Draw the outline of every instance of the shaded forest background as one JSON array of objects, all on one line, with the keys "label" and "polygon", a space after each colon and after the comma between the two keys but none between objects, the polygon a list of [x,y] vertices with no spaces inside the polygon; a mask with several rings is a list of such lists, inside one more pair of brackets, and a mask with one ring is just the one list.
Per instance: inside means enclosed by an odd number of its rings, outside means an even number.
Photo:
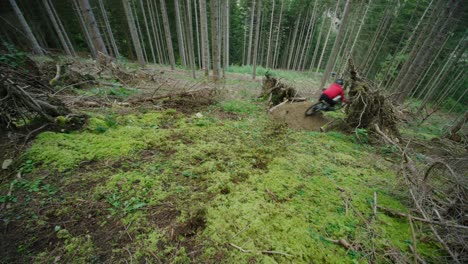
[{"label": "shaded forest background", "polygon": [[[175,67],[191,68],[195,78],[197,69],[204,69],[206,76],[211,68],[215,78],[229,69],[229,65],[251,65],[254,79],[257,67],[305,71],[322,78],[323,87],[331,72],[337,72],[339,76],[343,75],[349,58],[357,65],[361,74],[392,93],[396,102],[403,102],[408,96],[422,100],[420,111],[429,103],[435,108],[443,107],[451,111],[462,111],[467,102],[466,55],[467,41],[466,37],[467,7],[463,1],[426,0],[404,1],[385,0],[349,1],[260,0],[220,1],[190,0],[159,1],[153,0],[73,0],[57,1],[51,0],[37,1],[15,0],[42,51],[34,50],[12,7],[13,0],[2,0],[0,6],[2,61],[8,60],[7,54],[20,50],[26,52],[62,54],[96,58],[100,53],[122,60],[139,61],[141,65],[148,63],[166,64]],[[87,13],[93,13],[101,43],[93,33],[94,22],[87,20]]]}]

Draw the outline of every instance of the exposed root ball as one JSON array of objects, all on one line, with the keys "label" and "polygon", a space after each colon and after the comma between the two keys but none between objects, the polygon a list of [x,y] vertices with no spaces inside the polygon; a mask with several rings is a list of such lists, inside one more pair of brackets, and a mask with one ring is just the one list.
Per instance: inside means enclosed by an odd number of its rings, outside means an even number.
[{"label": "exposed root ball", "polygon": [[269,98],[269,102],[270,102],[272,106],[277,105],[284,101],[284,100],[288,100],[293,98],[297,95],[297,91],[293,88],[285,84],[280,82],[279,80],[275,78],[270,76],[269,74],[265,74],[265,76],[263,79],[262,92],[261,96]]}]

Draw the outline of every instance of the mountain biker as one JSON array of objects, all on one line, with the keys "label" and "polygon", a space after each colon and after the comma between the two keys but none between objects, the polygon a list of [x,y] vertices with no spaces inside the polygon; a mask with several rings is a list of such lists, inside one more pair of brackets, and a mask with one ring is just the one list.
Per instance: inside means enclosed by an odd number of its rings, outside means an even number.
[{"label": "mountain biker", "polygon": [[342,79],[338,79],[326,89],[324,89],[319,99],[319,101],[324,101],[329,104],[331,108],[328,110],[334,110],[333,107],[337,102],[332,99],[334,99],[339,96],[341,96],[341,101],[344,103],[348,104],[348,100],[345,98],[343,86],[344,82]]}]

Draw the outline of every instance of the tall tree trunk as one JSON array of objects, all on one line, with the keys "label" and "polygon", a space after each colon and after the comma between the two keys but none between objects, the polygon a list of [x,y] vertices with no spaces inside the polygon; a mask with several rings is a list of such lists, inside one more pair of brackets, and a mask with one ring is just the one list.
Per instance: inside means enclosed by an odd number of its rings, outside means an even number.
[{"label": "tall tree trunk", "polygon": [[[319,61],[317,65],[316,75],[317,74],[318,74],[320,68],[327,48],[330,35],[333,25],[333,21],[334,20],[330,19],[330,24],[329,28],[325,41],[324,46],[323,46]],[[338,7],[338,5],[339,1],[337,1],[337,2],[336,8],[334,13],[335,15]]]},{"label": "tall tree trunk", "polygon": [[253,73],[252,71],[253,79],[257,78],[256,77],[256,71],[257,61],[257,57],[259,42],[259,38],[261,27],[260,28],[261,18],[261,8],[262,8],[261,4],[261,0],[258,0],[257,20],[256,28],[256,32],[254,48],[253,57]]},{"label": "tall tree trunk", "polygon": [[[312,72],[315,64],[316,56],[318,55],[318,51],[320,47],[321,40],[322,34],[325,25],[326,17],[324,12],[322,15],[322,17],[321,24],[318,37],[317,40],[311,62],[310,67],[310,72]],[[316,68],[318,69],[318,67]],[[316,71],[318,72],[318,70]]]},{"label": "tall tree trunk", "polygon": [[153,43],[149,27],[148,22],[146,15],[146,10],[150,9],[149,8],[149,6],[146,8],[145,8],[143,0],[140,0],[140,7],[143,15],[143,19],[146,31],[148,42],[149,44],[152,57],[154,63],[156,64],[156,60]]},{"label": "tall tree trunk", "polygon": [[133,46],[135,50],[139,64],[143,67],[145,65],[145,61],[142,49],[138,35],[134,17],[133,18],[133,13],[131,5],[131,0],[122,0],[130,32],[132,41],[133,42]]},{"label": "tall tree trunk", "polygon": [[98,27],[96,21],[94,14],[88,0],[78,0],[79,5],[85,21],[92,40],[93,45],[94,45],[97,52],[100,52],[105,55],[108,55],[107,49],[102,38],[102,36]]},{"label": "tall tree trunk", "polygon": [[[442,15],[438,12],[434,13],[437,17],[437,22],[431,27],[432,29],[418,52],[413,62],[397,87],[396,91],[400,92],[396,98],[397,102],[403,102],[422,73],[427,64],[427,60],[433,53],[434,49],[440,48],[440,46],[448,33],[447,28],[451,23],[455,22],[453,18],[453,14],[461,2],[461,0],[456,0],[447,5],[448,8],[443,9]],[[439,2],[442,6],[446,3],[442,0]]]},{"label": "tall tree trunk", "polygon": [[225,27],[225,57],[224,55],[225,61],[225,66],[226,68],[229,67],[230,49],[230,1],[228,0],[226,0],[226,5],[225,16],[226,20]]},{"label": "tall tree trunk", "polygon": [[116,57],[119,57],[120,55],[117,44],[116,43],[108,17],[105,7],[102,0],[98,0],[99,5],[101,10],[104,22],[109,36],[112,48]]},{"label": "tall tree trunk", "polygon": [[250,28],[249,37],[249,41],[247,57],[247,65],[251,65],[252,61],[251,59],[252,53],[252,44],[254,28],[255,10],[256,4],[256,0],[252,0],[251,15]]},{"label": "tall tree trunk", "polygon": [[322,78],[320,87],[324,87],[326,83],[329,78],[330,73],[335,62],[337,53],[338,51],[339,44],[341,40],[349,15],[349,12],[351,8],[352,0],[347,0],[346,3],[341,22],[335,41],[325,70],[323,75]]},{"label": "tall tree trunk", "polygon": [[269,29],[268,46],[267,51],[266,66],[267,68],[270,67],[270,59],[272,40],[272,36],[273,22],[275,7],[275,0],[273,0],[273,2],[271,14],[270,24]]},{"label": "tall tree trunk", "polygon": [[198,66],[201,70],[202,66],[202,61],[200,37],[200,29],[198,19],[198,15],[197,0],[194,0],[194,1],[195,22],[196,38],[197,44],[198,62]]},{"label": "tall tree trunk", "polygon": [[93,46],[92,38],[89,31],[83,16],[82,11],[81,13],[80,8],[78,5],[77,0],[72,0],[73,6],[74,4],[74,9],[76,12],[80,22],[80,25],[84,34],[87,44],[91,52],[91,54],[93,58],[97,58],[97,51],[94,45]]},{"label": "tall tree trunk", "polygon": [[167,48],[168,50],[169,60],[171,65],[171,69],[175,69],[175,61],[173,48],[171,36],[171,32],[169,26],[169,22],[166,9],[165,0],[160,0],[161,9],[163,20],[163,24],[165,32]]},{"label": "tall tree trunk", "polygon": [[200,12],[200,20],[201,32],[202,46],[203,66],[206,78],[207,77],[209,76],[210,62],[209,40],[208,31],[207,11],[206,6],[206,0],[199,0]]},{"label": "tall tree trunk", "polygon": [[277,28],[277,32],[275,44],[273,60],[273,66],[271,67],[275,68],[277,67],[276,62],[277,64],[278,46],[279,48],[280,39],[279,38],[281,30],[281,25],[283,12],[284,0],[281,0],[281,4],[279,20]]},{"label": "tall tree trunk", "polygon": [[15,0],[9,0],[14,12],[18,19],[21,25],[30,44],[34,53],[38,55],[44,55],[44,54],[41,47],[40,47],[38,42],[36,38],[32,32],[31,29],[28,24],[24,17]]},{"label": "tall tree trunk", "polygon": [[61,44],[64,49],[66,54],[70,56],[74,56],[73,55],[66,41],[62,31],[58,24],[58,23],[51,9],[52,9],[50,5],[49,4],[48,0],[43,0],[43,4],[51,21],[54,28],[57,34]]},{"label": "tall tree trunk", "polygon": [[179,0],[174,0],[174,7],[176,15],[176,22],[177,40],[179,48],[179,55],[180,55],[183,66],[185,67],[187,66],[187,62],[185,48],[185,43],[182,28],[182,24],[181,20],[180,11]]},{"label": "tall tree trunk", "polygon": [[55,8],[51,0],[49,0],[49,6],[50,6],[53,13],[56,18],[56,20],[60,29],[62,32],[66,42],[71,52],[72,56],[76,56],[76,52],[72,43],[73,42],[71,42],[66,30],[65,29],[61,20],[57,13]]},{"label": "tall tree trunk", "polygon": [[163,63],[162,61],[161,46],[159,42],[159,40],[157,32],[158,32],[156,23],[155,18],[153,3],[153,1],[148,0],[146,1],[147,5],[150,19],[151,30],[153,35],[156,56],[159,63]]},{"label": "tall tree trunk", "polygon": [[133,1],[130,3],[129,3],[131,7],[130,11],[133,11],[133,15],[136,23],[137,33],[138,36],[140,40],[140,44],[142,48],[143,54],[145,61],[145,63],[149,61],[146,48],[145,40],[140,24],[140,20],[138,16],[138,11],[136,6],[137,4],[132,2],[134,1],[132,0],[129,1]]},{"label": "tall tree trunk", "polygon": [[311,45],[311,41],[315,33],[316,23],[317,8],[317,4],[318,0],[315,0],[311,20],[309,23],[309,27],[305,42],[300,58],[299,67],[298,65],[298,70],[304,71],[308,56]]},{"label": "tall tree trunk", "polygon": [[218,0],[211,0],[211,25],[212,45],[213,67],[213,78],[216,83],[219,79],[219,64],[220,64],[219,60],[218,37],[219,39],[218,22],[219,18],[218,17],[218,8],[219,3]]},{"label": "tall tree trunk", "polygon": [[195,66],[194,43],[193,45],[193,28],[192,17],[191,0],[187,0],[187,11],[188,25],[186,28],[187,34],[187,41],[188,45],[187,46],[189,50],[188,55],[189,55],[189,59],[192,71],[192,76],[195,80],[196,77]]},{"label": "tall tree trunk", "polygon": [[290,45],[288,59],[286,67],[289,71],[291,63],[293,55],[294,49],[296,46],[295,44],[298,30],[301,20],[301,15],[299,15],[299,17],[296,23],[292,39],[291,41],[292,41]]}]

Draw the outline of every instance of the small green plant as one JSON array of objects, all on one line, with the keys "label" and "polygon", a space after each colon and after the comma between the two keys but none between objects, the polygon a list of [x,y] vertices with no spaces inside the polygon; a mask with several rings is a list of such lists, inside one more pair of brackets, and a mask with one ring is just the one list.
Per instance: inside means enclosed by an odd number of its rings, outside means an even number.
[{"label": "small green plant", "polygon": [[30,173],[34,168],[34,164],[33,160],[26,160],[20,167],[18,170],[18,172],[20,172],[24,174],[25,173]]},{"label": "small green plant", "polygon": [[354,141],[357,143],[366,144],[370,143],[369,142],[369,138],[368,131],[364,128],[357,128],[355,131]]},{"label": "small green plant", "polygon": [[23,52],[18,51],[15,46],[5,41],[0,39],[1,40],[0,51],[0,62],[6,63],[7,64],[14,68],[25,66],[24,65],[27,58],[27,54]]}]

